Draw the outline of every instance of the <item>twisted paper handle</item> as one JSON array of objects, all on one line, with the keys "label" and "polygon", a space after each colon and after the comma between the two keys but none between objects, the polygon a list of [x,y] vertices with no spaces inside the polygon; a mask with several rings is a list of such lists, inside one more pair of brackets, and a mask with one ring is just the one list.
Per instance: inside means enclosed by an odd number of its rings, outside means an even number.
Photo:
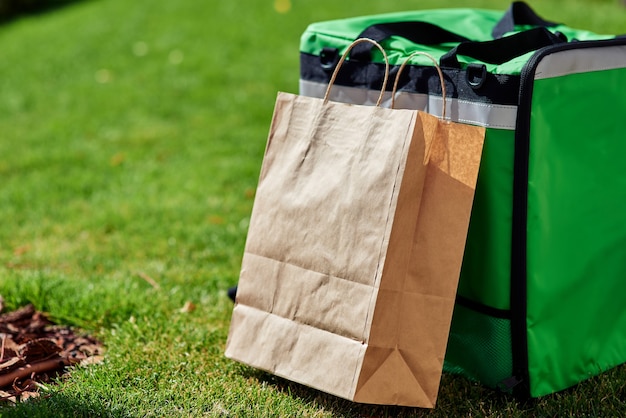
[{"label": "twisted paper handle", "polygon": [[438,72],[441,84],[443,100],[442,113],[441,119],[445,121],[446,111],[446,90],[442,71],[437,62],[435,58],[429,54],[425,52],[417,51],[410,54],[400,67],[397,73],[392,91],[391,108],[394,108],[395,104],[395,97],[399,80],[402,72],[409,61],[413,56],[417,55],[421,55],[425,56],[430,59],[433,63]]},{"label": "twisted paper handle", "polygon": [[375,41],[371,39],[367,38],[359,38],[350,44],[344,53],[336,66],[328,85],[326,92],[324,96],[324,104],[328,103],[330,91],[335,81],[340,68],[344,62],[351,49],[355,46],[361,43],[366,42],[371,43],[375,46],[382,52],[385,62],[385,71],[384,78],[379,97],[376,103],[376,106],[380,106],[383,98],[389,75],[389,64],[387,55],[383,48]]}]

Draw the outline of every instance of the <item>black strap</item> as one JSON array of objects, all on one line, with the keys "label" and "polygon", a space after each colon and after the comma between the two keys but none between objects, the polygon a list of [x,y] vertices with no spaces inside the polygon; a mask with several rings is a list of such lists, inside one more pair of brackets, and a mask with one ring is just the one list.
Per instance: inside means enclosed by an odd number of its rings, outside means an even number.
[{"label": "black strap", "polygon": [[478,42],[465,42],[458,45],[441,57],[440,64],[442,67],[455,68],[460,68],[460,64],[456,55],[463,55],[468,56],[486,63],[495,64],[501,64],[529,52],[548,46],[567,41],[562,36],[554,34],[545,28],[541,27],[521,32],[502,38],[490,41]]},{"label": "black strap", "polygon": [[[413,21],[404,21],[402,22],[395,22],[375,24],[368,27],[359,34],[356,38],[370,38],[377,42],[380,42],[393,36],[397,36],[405,38],[414,43],[425,45],[435,45],[450,42],[466,42],[471,40],[467,38],[449,31],[438,26],[427,22]],[[350,60],[357,60],[370,61],[370,55],[373,45],[369,43],[362,43],[353,48],[350,54]]]},{"label": "black strap", "polygon": [[556,26],[557,23],[545,20],[539,16],[525,3],[521,1],[517,1],[512,3],[499,22],[495,26],[492,31],[492,37],[495,39],[502,38],[506,33],[516,31],[515,26],[522,25],[530,25],[540,27],[549,27]]}]

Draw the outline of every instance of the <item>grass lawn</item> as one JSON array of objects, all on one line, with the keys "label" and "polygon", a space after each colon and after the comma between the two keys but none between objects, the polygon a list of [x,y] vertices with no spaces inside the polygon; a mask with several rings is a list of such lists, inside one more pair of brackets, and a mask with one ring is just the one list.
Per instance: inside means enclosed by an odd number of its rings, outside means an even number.
[{"label": "grass lawn", "polygon": [[[38,15],[23,16],[0,25],[0,289],[9,310],[31,302],[60,323],[79,326],[98,336],[108,348],[104,364],[75,370],[36,401],[0,409],[2,417],[95,417],[300,416],[304,417],[365,416],[617,416],[626,414],[626,368],[620,367],[563,392],[524,404],[457,377],[445,376],[435,411],[353,404],[229,361],[223,355],[232,306],[224,291],[237,281],[250,212],[276,91],[298,92],[299,38],[309,22],[418,8],[475,7],[506,9],[509,1],[406,1],[266,0],[253,2],[177,0],[84,0]],[[626,9],[617,1],[556,1],[533,1],[535,9],[547,18],[602,33],[626,33]]]}]

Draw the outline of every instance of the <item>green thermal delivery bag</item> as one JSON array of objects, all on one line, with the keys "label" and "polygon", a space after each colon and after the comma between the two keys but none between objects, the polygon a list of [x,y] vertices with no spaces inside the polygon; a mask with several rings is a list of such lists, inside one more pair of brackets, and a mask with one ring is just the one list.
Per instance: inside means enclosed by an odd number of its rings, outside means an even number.
[{"label": "green thermal delivery bag", "polygon": [[[487,131],[445,362],[445,371],[464,375],[492,387],[511,389],[524,396],[536,397],[559,391],[626,361],[626,175],[623,170],[626,148],[626,38],[600,35],[543,20],[522,2],[514,2],[506,12],[470,9],[425,10],[312,23],[301,36],[300,95],[322,97],[339,57],[354,38],[368,37],[382,43],[393,66],[387,91],[387,107],[393,80],[401,63],[414,51],[428,52],[441,63],[446,85],[447,118],[459,122],[485,126]],[[374,105],[383,80],[382,53],[363,46],[352,50],[334,85],[330,100]],[[417,54],[402,74],[395,107],[418,109],[441,116],[442,96],[438,73],[429,59]]]}]

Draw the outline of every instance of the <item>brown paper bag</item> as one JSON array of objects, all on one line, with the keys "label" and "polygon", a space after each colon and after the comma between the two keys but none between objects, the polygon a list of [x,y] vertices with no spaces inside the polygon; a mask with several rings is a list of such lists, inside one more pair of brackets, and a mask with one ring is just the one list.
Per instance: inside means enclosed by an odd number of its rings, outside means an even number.
[{"label": "brown paper bag", "polygon": [[[326,392],[357,402],[435,407],[484,136],[483,128],[444,122],[423,112],[328,102],[328,94],[334,79],[333,75],[324,100],[283,93],[278,94],[250,224],[225,356]],[[347,50],[335,71],[335,75],[346,56]]]}]

